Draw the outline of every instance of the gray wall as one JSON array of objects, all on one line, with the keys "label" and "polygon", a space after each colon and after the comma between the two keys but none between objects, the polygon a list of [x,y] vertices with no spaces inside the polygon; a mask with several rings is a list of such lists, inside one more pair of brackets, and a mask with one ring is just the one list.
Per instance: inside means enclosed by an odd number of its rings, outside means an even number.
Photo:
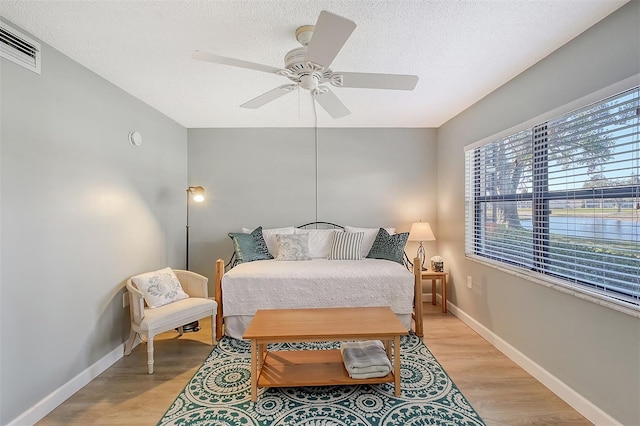
[{"label": "gray wall", "polygon": [[[450,268],[452,285],[451,298],[456,305],[517,349],[622,423],[629,425],[640,425],[640,321],[636,318],[464,259],[464,146],[525,121],[640,72],[640,2],[633,1],[438,129],[438,211],[439,247]],[[472,276],[475,284],[471,290],[466,287],[466,275]]]},{"label": "gray wall", "polygon": [[[248,129],[189,129],[188,134],[188,169],[190,185],[203,185],[208,199],[201,205],[192,205],[190,212],[190,269],[213,278],[216,258],[228,260],[233,250],[228,232],[239,232],[241,227],[275,227],[299,225],[316,220],[316,185],[315,130],[307,128]],[[412,222],[420,220],[435,222],[435,172],[435,129],[318,129],[318,204],[317,219],[346,225],[371,227],[394,226],[400,232],[409,230]],[[415,253],[415,243],[409,243],[407,253]],[[434,232],[438,237],[438,231],[434,224]]]},{"label": "gray wall", "polygon": [[[125,279],[134,274],[166,266],[182,267],[184,260],[184,237],[187,131],[182,127],[43,43],[42,48],[42,74],[38,75],[1,58],[1,194],[0,399],[0,424],[8,423],[120,345],[128,331],[128,309],[122,307],[122,290]],[[142,132],[144,143],[136,149],[128,143],[127,134],[134,129]]]}]

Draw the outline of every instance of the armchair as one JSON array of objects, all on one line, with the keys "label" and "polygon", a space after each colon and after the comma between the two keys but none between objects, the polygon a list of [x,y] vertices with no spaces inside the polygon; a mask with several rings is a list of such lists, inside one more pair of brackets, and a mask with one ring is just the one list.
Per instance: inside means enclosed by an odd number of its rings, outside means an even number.
[{"label": "armchair", "polygon": [[147,360],[149,374],[153,374],[154,364],[154,349],[153,340],[155,336],[163,332],[175,329],[182,335],[182,326],[210,315],[212,322],[212,345],[216,343],[216,318],[217,304],[214,300],[208,299],[208,278],[193,272],[182,270],[173,270],[180,282],[182,288],[189,298],[177,301],[152,309],[146,306],[142,292],[137,287],[130,277],[125,284],[129,292],[131,321],[131,329],[130,336],[125,345],[124,355],[130,354],[137,336],[147,343],[148,362]]}]

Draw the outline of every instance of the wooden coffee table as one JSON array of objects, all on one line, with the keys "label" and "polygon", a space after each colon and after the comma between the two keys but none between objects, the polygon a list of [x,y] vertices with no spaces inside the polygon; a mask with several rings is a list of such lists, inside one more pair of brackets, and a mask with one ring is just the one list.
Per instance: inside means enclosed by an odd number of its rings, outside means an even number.
[{"label": "wooden coffee table", "polygon": [[[300,309],[258,310],[242,337],[251,341],[251,401],[257,401],[257,387],[287,387],[366,384],[394,382],[396,396],[401,395],[400,354],[400,336],[409,333],[389,307],[360,307],[358,308],[324,308]],[[352,379],[346,370],[339,350],[313,350],[267,351],[267,344],[272,343],[334,341],[353,341],[356,340],[382,340],[393,367],[392,372],[382,378]]]}]

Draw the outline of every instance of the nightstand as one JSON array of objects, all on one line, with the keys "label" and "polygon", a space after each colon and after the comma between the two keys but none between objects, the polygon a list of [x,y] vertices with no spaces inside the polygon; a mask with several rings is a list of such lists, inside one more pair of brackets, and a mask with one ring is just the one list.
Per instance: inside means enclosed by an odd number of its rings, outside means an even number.
[{"label": "nightstand", "polygon": [[446,289],[447,285],[446,281],[447,277],[447,272],[437,272],[429,270],[422,270],[421,273],[421,280],[431,280],[432,286],[432,304],[436,306],[436,281],[440,279],[441,283],[442,313],[447,313],[447,308]]}]

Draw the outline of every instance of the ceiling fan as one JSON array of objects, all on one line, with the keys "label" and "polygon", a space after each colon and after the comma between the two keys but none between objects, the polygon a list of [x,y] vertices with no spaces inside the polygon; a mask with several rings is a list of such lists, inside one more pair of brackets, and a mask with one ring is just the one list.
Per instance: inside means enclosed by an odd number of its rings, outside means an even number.
[{"label": "ceiling fan", "polygon": [[335,72],[329,67],[357,25],[352,21],[329,12],[322,10],[315,25],[306,25],[296,29],[296,39],[303,45],[290,51],[284,56],[285,68],[278,68],[196,50],[192,55],[193,59],[255,70],[287,77],[292,83],[282,85],[263,94],[241,105],[241,107],[255,109],[261,107],[298,88],[309,90],[314,99],[335,119],[347,116],[351,112],[330,89],[326,83],[338,87],[385,89],[398,90],[414,90],[419,77],[412,75],[343,72]]}]

